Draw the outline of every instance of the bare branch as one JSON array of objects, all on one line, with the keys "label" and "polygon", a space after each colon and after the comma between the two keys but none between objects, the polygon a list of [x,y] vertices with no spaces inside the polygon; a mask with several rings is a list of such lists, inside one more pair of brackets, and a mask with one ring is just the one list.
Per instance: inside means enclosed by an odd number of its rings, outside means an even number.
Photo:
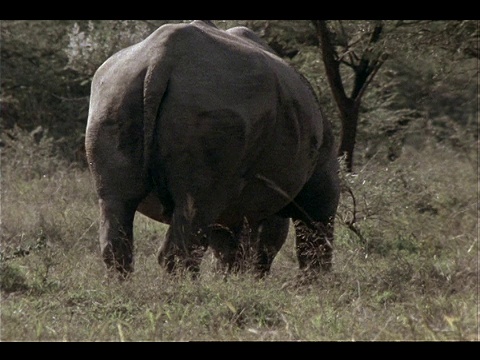
[{"label": "bare branch", "polygon": [[374,63],[373,69],[370,70],[370,73],[366,80],[361,87],[358,92],[354,100],[357,105],[359,105],[362,98],[368,86],[373,80],[376,74],[385,61],[387,60],[388,56],[387,54],[383,54],[383,56]]},{"label": "bare branch", "polygon": [[357,235],[361,242],[365,245],[367,244],[367,241],[359,229],[355,226],[356,222],[356,216],[357,210],[356,203],[356,199],[351,188],[345,184],[343,184],[343,189],[347,191],[350,196],[351,196],[353,205],[352,215],[352,219],[350,220],[345,220],[344,218],[344,223],[347,227],[350,230]]},{"label": "bare branch", "polygon": [[[354,62],[353,56],[354,57],[356,57],[356,54],[355,54],[353,49],[349,49],[351,50],[348,50],[338,57],[337,61],[338,61],[347,66],[353,69],[355,69],[357,65]],[[347,56],[347,54],[350,59],[350,61],[348,61],[344,59]]]}]

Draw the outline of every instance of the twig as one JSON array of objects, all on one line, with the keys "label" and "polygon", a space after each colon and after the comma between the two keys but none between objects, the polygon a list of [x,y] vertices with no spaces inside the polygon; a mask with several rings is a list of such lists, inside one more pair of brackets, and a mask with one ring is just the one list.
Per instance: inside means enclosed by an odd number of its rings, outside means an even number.
[{"label": "twig", "polygon": [[365,245],[369,244],[368,243],[367,241],[360,231],[355,225],[356,221],[356,216],[357,210],[356,203],[356,199],[351,188],[345,184],[344,183],[344,188],[350,195],[352,199],[353,205],[353,214],[352,219],[348,221],[346,219],[344,222],[347,227],[358,236],[361,242]]}]

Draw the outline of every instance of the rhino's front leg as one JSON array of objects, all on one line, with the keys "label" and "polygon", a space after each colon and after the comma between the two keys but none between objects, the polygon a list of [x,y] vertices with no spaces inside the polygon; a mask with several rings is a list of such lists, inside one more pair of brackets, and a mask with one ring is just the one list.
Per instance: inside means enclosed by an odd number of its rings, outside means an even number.
[{"label": "rhino's front leg", "polygon": [[180,270],[186,270],[190,272],[195,276],[199,273],[201,261],[208,245],[204,227],[192,226],[192,222],[184,216],[178,214],[174,214],[171,224],[166,234],[165,239],[158,253],[158,263],[170,273],[174,273]]},{"label": "rhino's front leg", "polygon": [[123,278],[127,277],[134,269],[133,249],[133,223],[137,202],[132,201],[105,199],[100,199],[99,203],[101,215],[100,232],[100,246],[103,259],[108,269],[114,269],[120,272]]},{"label": "rhino's front leg", "polygon": [[255,246],[256,250],[255,263],[256,271],[259,277],[264,277],[269,273],[273,262],[276,256],[285,242],[288,234],[290,221],[288,218],[284,218],[274,215],[262,221],[257,225],[252,226],[252,238],[255,239]]}]

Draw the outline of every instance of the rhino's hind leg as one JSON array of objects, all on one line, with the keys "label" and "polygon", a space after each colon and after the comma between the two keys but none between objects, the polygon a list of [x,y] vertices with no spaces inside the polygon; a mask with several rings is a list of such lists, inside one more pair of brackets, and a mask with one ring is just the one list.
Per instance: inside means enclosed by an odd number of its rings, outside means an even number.
[{"label": "rhino's hind leg", "polygon": [[251,228],[245,218],[243,222],[226,230],[228,234],[223,245],[217,243],[214,245],[213,241],[214,237],[212,235],[209,240],[209,244],[212,248],[216,249],[217,257],[219,261],[220,267],[224,269],[224,274],[244,273],[253,268],[254,262],[254,255],[252,245]]},{"label": "rhino's hind leg", "polygon": [[318,167],[310,179],[295,199],[290,209],[296,233],[295,244],[300,269],[306,274],[314,275],[321,271],[326,271],[331,270],[333,261],[334,221],[339,200],[340,192],[337,169],[337,162],[336,158],[332,158],[328,163]]},{"label": "rhino's hind leg", "polygon": [[133,221],[138,201],[113,200],[109,199],[100,199],[99,202],[101,215],[100,232],[100,247],[104,262],[109,270],[117,270],[123,278],[127,277],[134,269],[133,250]]},{"label": "rhino's hind leg", "polygon": [[289,226],[289,219],[274,215],[262,221],[252,229],[252,237],[255,241],[256,256],[255,257],[255,271],[259,277],[264,277],[269,273],[273,262],[277,254],[285,242],[288,234]]},{"label": "rhino's hind leg", "polygon": [[209,244],[218,260],[217,263],[217,270],[225,274],[238,272],[242,273],[251,270],[257,277],[262,278],[268,274],[274,259],[284,243],[288,234],[289,220],[278,216],[272,216],[259,222],[254,222],[250,225],[246,219],[241,225],[229,229],[218,224],[209,235]]},{"label": "rhino's hind leg", "polygon": [[333,246],[334,233],[333,220],[328,222],[312,222],[312,227],[307,226],[307,224],[300,220],[295,220],[294,223],[296,235],[295,245],[300,269],[308,273],[316,273],[320,270],[328,271],[332,269]]},{"label": "rhino's hind leg", "polygon": [[234,231],[224,226],[218,224],[214,224],[209,227],[208,245],[212,250],[217,260],[215,267],[215,271],[219,273],[227,274],[234,270],[236,257],[239,250],[239,243]]}]

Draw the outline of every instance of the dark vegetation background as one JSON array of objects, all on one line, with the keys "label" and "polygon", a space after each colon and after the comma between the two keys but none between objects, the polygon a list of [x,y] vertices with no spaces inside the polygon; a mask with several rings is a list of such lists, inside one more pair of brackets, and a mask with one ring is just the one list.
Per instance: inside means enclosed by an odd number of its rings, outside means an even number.
[{"label": "dark vegetation background", "polygon": [[[132,281],[122,284],[106,280],[98,246],[98,208],[84,156],[83,142],[88,110],[91,78],[100,64],[116,51],[141,40],[163,23],[184,21],[138,20],[109,21],[93,20],[1,20],[0,25],[0,301],[0,340],[5,341],[134,341],[229,340],[479,340],[478,158],[479,56],[479,20],[424,20],[326,21],[333,62],[342,78],[331,88],[324,63],[319,29],[323,24],[315,20],[213,20],[220,29],[245,24],[263,37],[276,51],[309,79],[328,118],[332,121],[339,144],[342,137],[342,117],[334,95],[343,94],[359,105],[352,171],[342,170],[342,195],[336,221],[334,270],[309,286],[295,285],[297,266],[292,233],[272,265],[272,274],[261,283],[249,276],[231,277],[229,282],[217,277],[211,270],[213,258],[205,257],[200,282],[168,278],[159,268],[154,255],[167,228],[140,215],[135,218],[136,269]],[[353,96],[356,83],[365,85],[360,97]]]},{"label": "dark vegetation background", "polygon": [[[375,49],[369,49],[366,40],[378,21],[358,21],[329,21],[333,42],[340,56],[347,57],[343,49],[358,57],[370,50],[370,58],[380,53],[388,56],[366,91],[361,104],[357,139],[358,157],[368,157],[379,151],[391,160],[395,159],[405,143],[420,147],[427,137],[455,146],[460,150],[465,140],[461,135],[461,130],[471,134],[477,139],[478,81],[478,20],[420,21],[384,21],[382,37],[375,45]],[[46,132],[55,139],[56,147],[67,161],[79,160],[88,108],[90,81],[96,69],[106,58],[122,48],[139,41],[167,21],[150,20],[94,21],[53,20],[27,21],[12,20],[1,22],[1,132],[17,127],[29,131]],[[217,27],[227,28],[237,25],[246,25],[259,33],[283,57],[299,69],[312,83],[318,94],[325,113],[333,121],[338,134],[340,126],[338,112],[326,79],[318,38],[311,20],[290,20],[286,21],[266,20],[225,21],[217,20]],[[353,75],[348,67],[342,65],[341,72],[346,92],[352,87]]]}]

